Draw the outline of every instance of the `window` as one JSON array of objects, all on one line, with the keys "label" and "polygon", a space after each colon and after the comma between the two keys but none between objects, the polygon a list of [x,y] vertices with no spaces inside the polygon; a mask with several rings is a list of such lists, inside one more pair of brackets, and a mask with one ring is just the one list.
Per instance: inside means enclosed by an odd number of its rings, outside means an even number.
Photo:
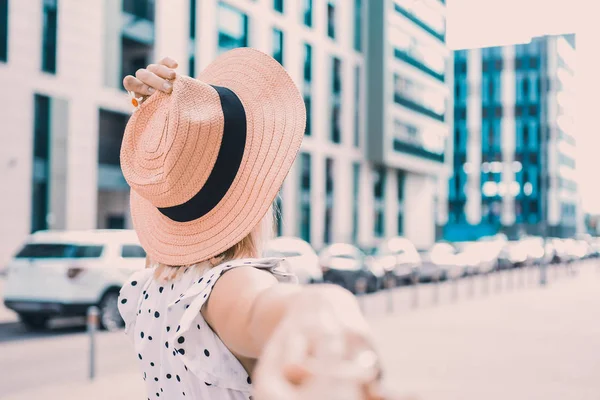
[{"label": "window", "polygon": [[341,92],[341,61],[339,58],[335,57],[333,58],[332,79],[332,88],[333,94],[340,94]]},{"label": "window", "polygon": [[355,91],[355,99],[354,103],[355,107],[354,130],[354,147],[360,147],[361,117],[361,69],[358,64],[355,68],[355,72],[354,76],[355,82],[354,81]]},{"label": "window", "polygon": [[334,56],[332,64],[332,99],[331,122],[330,140],[334,143],[341,143],[341,88],[341,60],[335,57]]},{"label": "window", "polygon": [[30,259],[45,258],[66,258],[71,250],[71,246],[67,244],[59,244],[41,243],[39,244],[28,244],[22,249],[17,253],[16,258],[26,258]]},{"label": "window", "polygon": [[538,157],[537,153],[531,153],[529,156],[529,160],[532,165],[536,165],[538,162]]},{"label": "window", "polygon": [[152,44],[145,43],[123,36],[121,39],[121,76],[131,75],[135,75],[136,71],[141,68],[145,68],[150,63],[152,58],[153,48]]},{"label": "window", "polygon": [[[155,0],[123,0],[123,12],[128,20],[134,21],[133,23],[124,25],[121,37],[121,76],[134,75],[137,70],[145,67],[153,61],[154,57],[153,53],[154,38]],[[124,90],[121,84],[117,86]]]},{"label": "window", "polygon": [[405,175],[404,171],[399,170],[396,175],[397,183],[397,191],[398,213],[398,219],[397,234],[402,236],[404,231],[403,226],[404,202],[404,193]]},{"label": "window", "polygon": [[137,245],[123,245],[122,248],[121,253],[121,257],[124,258],[144,258],[146,257],[146,253],[145,251],[141,246]]},{"label": "window", "polygon": [[311,155],[308,153],[301,153],[300,158],[300,225],[299,229],[301,238],[310,243],[311,234],[310,236],[311,226]]},{"label": "window", "polygon": [[107,110],[99,109],[99,131],[98,154],[98,163],[106,165],[120,166],[120,150],[124,132],[129,116],[125,114]]},{"label": "window", "polygon": [[312,47],[310,44],[306,43],[304,45],[305,54],[304,61],[304,79],[305,83],[309,83],[312,82]]},{"label": "window", "polygon": [[273,58],[283,65],[283,57],[284,39],[283,32],[277,28],[273,28]]},{"label": "window", "polygon": [[537,116],[538,112],[538,108],[537,105],[533,105],[529,106],[529,115],[532,116]]},{"label": "window", "polygon": [[118,214],[114,215],[110,215],[106,216],[106,228],[109,229],[125,229],[125,216],[122,214]]},{"label": "window", "polygon": [[312,98],[311,93],[305,93],[304,96],[304,101],[306,112],[306,116],[305,135],[307,136],[311,136],[312,132]]},{"label": "window", "polygon": [[460,146],[460,137],[461,137],[460,133],[460,129],[458,128],[456,128],[455,131],[454,144],[455,148],[459,148]]},{"label": "window", "polygon": [[336,9],[335,1],[337,0],[328,0],[327,7],[328,27],[327,25],[328,32],[328,36],[333,39],[335,39],[336,35],[336,20],[335,7]]},{"label": "window", "polygon": [[123,0],[123,11],[131,15],[137,19],[142,19],[153,22],[155,14],[155,0]]},{"label": "window", "polygon": [[42,71],[54,74],[56,73],[57,46],[57,42],[58,0],[43,0],[43,18],[42,41]]},{"label": "window", "polygon": [[359,213],[359,206],[360,184],[360,163],[353,163],[353,197],[352,220],[352,239],[354,243],[358,243]]},{"label": "window", "polygon": [[392,44],[394,48],[394,57],[424,72],[442,82],[445,82],[445,77],[447,58],[445,54],[429,42],[419,39],[412,34],[398,27],[392,28],[393,35]]},{"label": "window", "polygon": [[313,0],[303,0],[303,24],[309,27],[312,27],[312,20]]},{"label": "window", "polygon": [[39,259],[50,258],[54,259],[65,258],[98,258],[102,255],[103,249],[103,245],[77,245],[65,243],[31,243],[26,245],[16,256],[16,258]]},{"label": "window", "polygon": [[9,31],[8,26],[8,0],[0,0],[0,62],[6,62],[8,59],[8,35]]},{"label": "window", "polygon": [[47,216],[49,209],[49,183],[51,128],[51,98],[46,96],[36,94],[34,98],[34,122],[33,145],[33,171],[31,205],[32,209],[31,222],[31,233],[40,230],[48,229]]},{"label": "window", "polygon": [[[420,82],[414,81],[397,73],[394,73],[394,98],[395,102],[404,106],[412,109],[437,120],[443,121],[446,110],[446,94],[437,88]],[[454,113],[458,113],[457,108]]]},{"label": "window", "polygon": [[355,0],[354,3],[355,4],[354,11],[354,49],[359,52],[363,51],[362,50],[362,0]]},{"label": "window", "polygon": [[374,218],[374,235],[377,237],[383,237],[385,229],[385,189],[386,171],[384,167],[376,167],[373,172],[374,184],[374,209],[375,213]]},{"label": "window", "polygon": [[74,258],[99,258],[103,251],[103,246],[99,245],[87,245],[85,246],[74,246],[74,250],[73,255]]},{"label": "window", "polygon": [[306,111],[306,124],[305,135],[310,136],[312,132],[312,46],[306,42],[304,45],[304,64],[303,71],[304,79],[304,100]]},{"label": "window", "polygon": [[273,6],[275,10],[276,11],[280,13],[284,13],[284,0],[273,0]]},{"label": "window", "polygon": [[196,48],[195,44],[196,32],[196,16],[197,0],[190,0],[190,30],[189,34],[190,38],[190,53],[188,62],[189,76],[195,76],[195,54]]},{"label": "window", "polygon": [[282,236],[283,232],[283,223],[282,194],[282,190],[281,188],[275,200],[275,213],[276,235],[278,236]]},{"label": "window", "polygon": [[225,3],[219,3],[218,20],[219,31],[218,38],[218,45],[220,53],[239,47],[248,47],[248,16],[239,10]]},{"label": "window", "polygon": [[538,212],[538,204],[536,200],[531,200],[529,204],[529,211],[534,214],[537,214]]},{"label": "window", "polygon": [[494,110],[494,114],[495,118],[502,118],[503,114],[503,111],[502,106],[496,106]]},{"label": "window", "polygon": [[524,97],[527,98],[529,95],[529,80],[527,77],[523,77],[522,84],[522,88]]},{"label": "window", "polygon": [[529,145],[529,128],[527,124],[525,124],[522,129],[523,129],[523,145],[526,147],[530,146]]},{"label": "window", "polygon": [[332,234],[331,230],[333,215],[334,187],[334,160],[330,158],[326,158],[326,169],[325,173],[326,185],[326,199],[325,216],[324,243],[329,244],[332,240]]}]

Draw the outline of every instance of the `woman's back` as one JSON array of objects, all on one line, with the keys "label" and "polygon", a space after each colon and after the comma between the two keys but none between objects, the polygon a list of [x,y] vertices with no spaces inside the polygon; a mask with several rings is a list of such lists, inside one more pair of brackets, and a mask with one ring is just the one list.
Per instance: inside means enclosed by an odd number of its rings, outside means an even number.
[{"label": "woman's back", "polygon": [[194,267],[186,268],[184,272],[172,280],[154,279],[155,269],[149,268],[134,274],[121,290],[119,306],[126,324],[126,331],[134,343],[149,398],[185,399],[246,399],[250,398],[251,381],[249,375],[238,360],[223,343],[206,322],[200,311],[207,300],[217,279],[227,270],[242,266],[267,269],[282,280],[288,280],[288,276],[276,269],[280,259],[246,259],[234,261],[212,268],[206,262]]}]

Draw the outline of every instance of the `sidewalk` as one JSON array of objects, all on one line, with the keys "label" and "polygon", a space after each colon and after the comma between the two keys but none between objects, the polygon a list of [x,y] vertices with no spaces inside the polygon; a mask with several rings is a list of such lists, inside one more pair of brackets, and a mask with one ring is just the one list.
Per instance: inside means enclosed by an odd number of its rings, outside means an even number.
[{"label": "sidewalk", "polygon": [[[494,282],[489,293],[471,291],[468,285],[459,290],[458,300],[442,301],[437,305],[423,301],[431,295],[424,290],[418,309],[397,306],[394,314],[372,313],[370,318],[386,369],[386,381],[390,387],[406,395],[412,395],[421,400],[596,400],[600,399],[600,282],[600,269],[589,264],[575,277],[564,276],[553,280],[547,288],[536,285],[494,292]],[[7,400],[57,399],[68,400],[130,400],[146,398],[142,381],[136,370],[118,375],[103,375],[93,383],[83,380],[19,393],[2,399]],[[395,299],[407,303],[413,297],[409,293],[397,293]],[[365,303],[366,308],[374,308],[376,303]],[[386,300],[373,298],[377,302]]]},{"label": "sidewalk", "polygon": [[92,382],[88,381],[76,381],[66,384],[51,386],[47,386],[33,390],[20,392],[19,394],[4,397],[0,395],[0,399],[5,400],[85,400],[141,400],[147,397],[144,390],[143,381],[139,373],[136,371],[131,373],[123,374],[108,375],[98,378]]}]

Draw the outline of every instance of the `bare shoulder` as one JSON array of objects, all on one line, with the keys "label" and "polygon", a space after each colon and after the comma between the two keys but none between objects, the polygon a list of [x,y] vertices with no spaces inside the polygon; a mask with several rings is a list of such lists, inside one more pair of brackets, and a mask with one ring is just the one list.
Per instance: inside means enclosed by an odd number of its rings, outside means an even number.
[{"label": "bare shoulder", "polygon": [[243,309],[252,304],[255,299],[265,290],[277,284],[277,280],[270,272],[251,267],[238,267],[227,271],[218,279],[206,304],[203,310],[203,314],[210,324],[215,323],[228,315],[231,315],[231,311]]}]

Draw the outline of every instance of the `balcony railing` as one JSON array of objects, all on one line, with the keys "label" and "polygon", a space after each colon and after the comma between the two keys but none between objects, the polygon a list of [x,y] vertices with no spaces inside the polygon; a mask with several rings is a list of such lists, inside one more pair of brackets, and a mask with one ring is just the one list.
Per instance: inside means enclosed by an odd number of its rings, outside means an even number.
[{"label": "balcony railing", "polygon": [[415,102],[412,100],[404,97],[400,94],[396,93],[394,96],[394,101],[398,104],[418,112],[441,122],[445,122],[445,115],[439,114],[424,106]]},{"label": "balcony railing", "polygon": [[406,10],[397,4],[393,4],[396,11],[410,20],[424,30],[439,40],[445,43],[445,32],[441,33],[437,31],[430,26],[426,23],[410,12]]},{"label": "balcony railing", "polygon": [[396,138],[393,143],[394,151],[406,153],[437,162],[442,163],[445,161],[445,155],[442,153],[436,153],[428,150],[420,146],[406,142]]},{"label": "balcony railing", "polygon": [[396,48],[394,51],[395,58],[399,59],[416,68],[424,72],[438,80],[445,83],[445,75],[438,72],[434,70],[429,67],[406,52]]}]

